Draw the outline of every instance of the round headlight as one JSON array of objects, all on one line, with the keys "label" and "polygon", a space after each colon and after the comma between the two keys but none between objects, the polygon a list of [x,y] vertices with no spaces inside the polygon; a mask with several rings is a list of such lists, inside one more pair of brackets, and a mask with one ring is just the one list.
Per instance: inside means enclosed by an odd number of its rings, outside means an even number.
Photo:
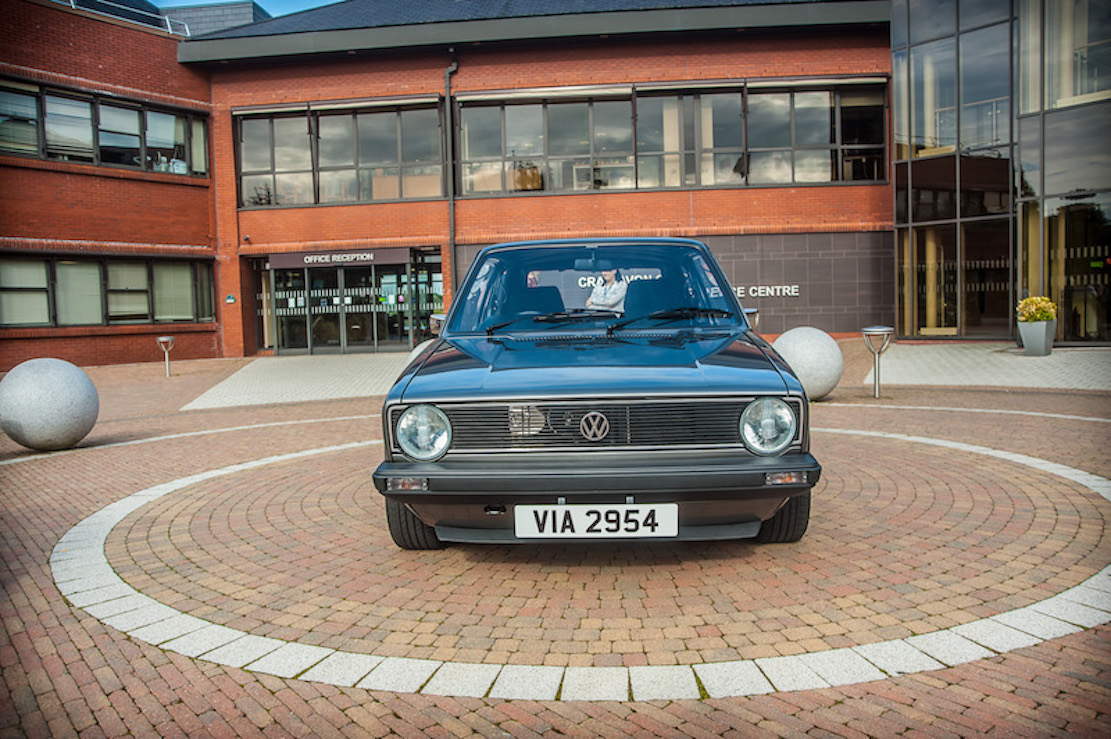
[{"label": "round headlight", "polygon": [[430,461],[438,458],[446,452],[451,442],[451,425],[445,414],[434,406],[428,405],[418,405],[406,409],[399,418],[396,427],[396,435],[397,441],[403,452],[411,458],[421,461]]},{"label": "round headlight", "polygon": [[759,398],[748,405],[740,416],[740,432],[744,443],[749,450],[759,455],[773,455],[782,451],[790,445],[794,438],[797,427],[797,420],[794,412],[788,404],[777,398]]}]

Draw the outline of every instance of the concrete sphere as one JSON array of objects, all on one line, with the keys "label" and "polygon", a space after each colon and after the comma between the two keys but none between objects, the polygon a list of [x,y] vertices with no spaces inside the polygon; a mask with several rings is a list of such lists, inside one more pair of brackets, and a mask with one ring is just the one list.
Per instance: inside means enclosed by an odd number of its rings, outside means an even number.
[{"label": "concrete sphere", "polygon": [[843,371],[843,358],[839,346],[833,338],[821,330],[813,327],[803,326],[788,330],[773,342],[773,347],[793,369],[811,400],[818,400],[829,394],[839,382]]},{"label": "concrete sphere", "polygon": [[0,382],[0,427],[12,439],[23,446],[40,451],[52,451],[70,448],[82,440],[95,425],[99,410],[98,394],[92,380],[80,369],[67,361],[50,358],[40,358],[26,361],[13,368]]}]

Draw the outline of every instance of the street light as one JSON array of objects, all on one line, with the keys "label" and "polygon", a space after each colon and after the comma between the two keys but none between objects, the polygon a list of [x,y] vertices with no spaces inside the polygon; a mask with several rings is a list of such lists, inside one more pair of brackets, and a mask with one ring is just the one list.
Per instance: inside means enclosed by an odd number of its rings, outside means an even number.
[{"label": "street light", "polygon": [[161,336],[156,339],[158,345],[164,353],[165,357],[165,365],[166,377],[170,377],[170,362],[169,355],[175,344],[175,337],[171,336]]},{"label": "street light", "polygon": [[[874,398],[880,398],[880,356],[887,350],[893,339],[895,330],[892,326],[876,326],[862,328],[862,336],[866,345],[873,355],[874,359],[873,383],[874,387]],[[873,339],[882,339],[882,343],[878,347],[873,344]]]}]

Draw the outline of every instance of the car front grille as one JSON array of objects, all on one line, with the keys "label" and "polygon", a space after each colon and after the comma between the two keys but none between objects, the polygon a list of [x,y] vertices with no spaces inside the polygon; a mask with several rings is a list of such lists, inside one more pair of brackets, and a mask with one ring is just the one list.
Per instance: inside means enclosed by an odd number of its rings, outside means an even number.
[{"label": "car front grille", "polygon": [[[752,398],[725,398],[721,399],[669,401],[664,400],[620,401],[607,400],[589,401],[438,405],[451,421],[453,435],[450,453],[492,452],[530,450],[610,450],[636,448],[727,447],[743,449],[739,431],[740,415]],[[789,398],[798,415],[800,404]]]}]

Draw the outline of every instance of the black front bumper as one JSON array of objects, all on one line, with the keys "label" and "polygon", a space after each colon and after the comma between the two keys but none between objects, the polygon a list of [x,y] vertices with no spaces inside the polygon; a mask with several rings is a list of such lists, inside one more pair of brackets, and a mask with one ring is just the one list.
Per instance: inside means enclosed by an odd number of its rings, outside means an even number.
[{"label": "black front bumper", "polygon": [[[400,460],[383,462],[373,474],[374,485],[383,495],[406,505],[427,525],[435,527],[438,536],[444,541],[494,542],[521,541],[512,534],[515,504],[638,503],[679,503],[679,540],[733,539],[755,536],[761,522],[773,516],[789,498],[806,493],[820,479],[821,467],[810,453],[760,457],[732,453],[687,451],[681,452],[556,455],[486,455],[469,459],[421,463]],[[805,472],[805,481],[772,485],[768,476],[786,472]],[[397,480],[406,480],[419,489],[398,489]]]}]

